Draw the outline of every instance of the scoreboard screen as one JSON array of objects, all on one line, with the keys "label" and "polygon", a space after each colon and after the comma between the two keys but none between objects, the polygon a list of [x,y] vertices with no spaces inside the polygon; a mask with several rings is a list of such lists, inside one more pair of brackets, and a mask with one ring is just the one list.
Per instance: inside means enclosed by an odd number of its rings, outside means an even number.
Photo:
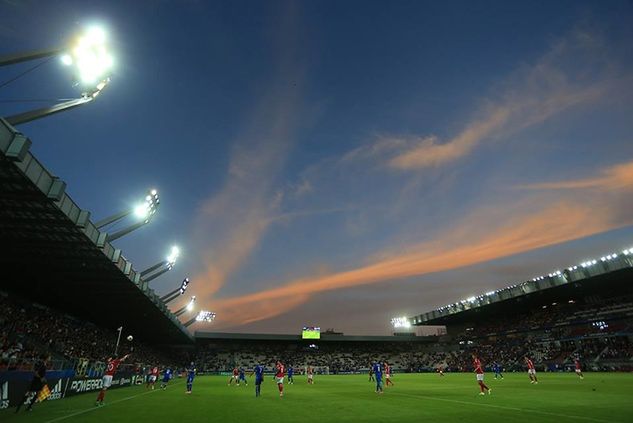
[{"label": "scoreboard screen", "polygon": [[320,327],[303,327],[302,335],[302,339],[320,339]]}]

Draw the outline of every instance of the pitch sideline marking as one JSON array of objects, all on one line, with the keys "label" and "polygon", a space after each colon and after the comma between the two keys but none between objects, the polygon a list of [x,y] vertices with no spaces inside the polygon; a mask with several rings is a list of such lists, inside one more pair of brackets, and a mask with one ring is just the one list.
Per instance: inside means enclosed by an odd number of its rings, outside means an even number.
[{"label": "pitch sideline marking", "polygon": [[569,415],[538,410],[512,407],[490,404],[466,401],[456,400],[418,395],[409,394],[396,392],[392,392],[391,395],[396,395],[440,401],[462,404],[488,407],[513,411],[529,412],[557,417],[562,417],[566,418],[584,420],[602,423],[618,423],[613,420],[604,420],[583,416]]},{"label": "pitch sideline marking", "polygon": [[[44,423],[51,423],[60,421],[79,415],[83,414],[100,409],[101,407],[94,406],[90,408],[86,409],[50,420],[49,420]],[[159,392],[159,390],[152,390],[147,392],[143,392],[129,397],[124,398],[107,403],[104,407],[115,404],[132,399],[155,392]],[[176,385],[175,383],[171,386]]]}]

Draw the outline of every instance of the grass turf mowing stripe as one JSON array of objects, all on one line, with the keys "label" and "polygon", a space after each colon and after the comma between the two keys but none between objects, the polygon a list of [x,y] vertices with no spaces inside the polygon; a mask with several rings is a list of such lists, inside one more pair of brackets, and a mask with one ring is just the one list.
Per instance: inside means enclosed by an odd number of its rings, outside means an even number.
[{"label": "grass turf mowing stripe", "polygon": [[613,420],[603,420],[590,417],[564,414],[524,408],[520,408],[475,402],[456,400],[434,397],[396,392],[390,391],[389,395],[403,396],[408,397],[424,399],[435,401],[439,401],[459,404],[479,406],[521,412],[527,412],[551,416],[554,417],[558,417],[603,423],[620,423]]},{"label": "grass turf mowing stripe", "polygon": [[[132,396],[120,399],[107,403],[100,407],[94,406],[90,408],[84,409],[77,412],[46,421],[45,423],[52,423],[64,420],[73,417],[87,413],[93,411],[119,403],[133,399],[142,396],[155,392],[159,392],[160,389],[140,393]],[[171,386],[175,386],[178,384],[174,384]]]}]

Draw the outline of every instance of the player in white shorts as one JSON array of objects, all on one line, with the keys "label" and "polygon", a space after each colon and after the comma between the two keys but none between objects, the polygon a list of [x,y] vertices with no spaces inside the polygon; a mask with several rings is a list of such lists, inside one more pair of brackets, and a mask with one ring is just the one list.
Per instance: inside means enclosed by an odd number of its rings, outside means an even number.
[{"label": "player in white shorts", "polygon": [[159,374],[159,368],[155,366],[150,369],[147,381],[147,386],[148,390],[151,386],[152,391],[155,387],[155,383],[157,379]]},{"label": "player in white shorts", "polygon": [[282,361],[277,361],[275,367],[276,371],[275,376],[275,380],[278,386],[279,392],[280,397],[283,397],[283,383],[285,375],[285,366],[280,362]]},{"label": "player in white shorts", "polygon": [[537,379],[535,367],[531,359],[529,359],[526,355],[524,358],[526,364],[528,368],[528,375],[532,384],[536,384],[538,383],[538,379]]},{"label": "player in white shorts", "polygon": [[385,386],[390,386],[388,385],[394,386],[393,382],[391,380],[391,368],[387,361],[386,360],[383,364],[385,375]]},{"label": "player in white shorts", "polygon": [[107,390],[112,384],[113,375],[115,374],[121,362],[125,361],[129,355],[129,354],[118,359],[108,358],[106,364],[106,368],[105,373],[102,379],[102,388],[100,391],[95,404],[99,406],[103,405],[105,394]]},{"label": "player in white shorts", "polygon": [[102,386],[103,388],[107,388],[111,387],[113,376],[111,375],[104,375],[102,379]]}]

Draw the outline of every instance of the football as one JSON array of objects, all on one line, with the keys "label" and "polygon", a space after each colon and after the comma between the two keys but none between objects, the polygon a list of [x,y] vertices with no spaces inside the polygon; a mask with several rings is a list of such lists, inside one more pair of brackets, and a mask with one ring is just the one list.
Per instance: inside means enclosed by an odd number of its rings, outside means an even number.
[{"label": "football", "polygon": [[133,336],[131,335],[130,334],[127,338],[127,340],[131,342],[133,340]]}]

